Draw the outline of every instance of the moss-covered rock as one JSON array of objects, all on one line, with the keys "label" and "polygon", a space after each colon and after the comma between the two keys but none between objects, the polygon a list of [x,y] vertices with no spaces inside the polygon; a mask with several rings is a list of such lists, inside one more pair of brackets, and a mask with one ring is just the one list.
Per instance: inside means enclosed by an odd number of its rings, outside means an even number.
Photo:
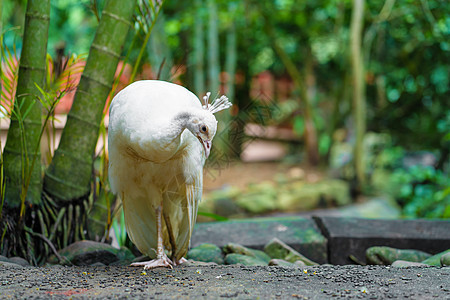
[{"label": "moss-covered rock", "polygon": [[243,209],[251,213],[256,214],[267,212],[277,209],[276,201],[277,197],[277,190],[275,186],[270,182],[264,182],[259,184],[249,185],[247,192],[241,194],[236,200],[236,204]]},{"label": "moss-covered rock", "polygon": [[389,247],[383,246],[374,246],[376,247],[371,247],[366,250],[366,260],[368,264],[383,265],[391,265],[395,261],[399,260],[413,262],[420,262],[432,256],[430,254],[422,251],[410,249],[397,249]]},{"label": "moss-covered rock", "polygon": [[220,248],[213,244],[205,243],[189,250],[187,254],[186,258],[191,260],[205,262],[213,262],[219,264],[223,264],[224,262],[224,256]]},{"label": "moss-covered rock", "polygon": [[322,206],[330,206],[335,205],[342,206],[350,203],[351,199],[349,193],[349,187],[347,182],[340,180],[330,179],[332,180],[323,180],[319,182],[311,184],[304,181],[297,181],[283,186],[278,195],[277,203],[277,208],[284,211],[310,210]]},{"label": "moss-covered rock", "polygon": [[311,266],[312,265],[319,265],[315,262],[310,260],[295,250],[278,239],[274,237],[264,248],[264,252],[270,256],[271,258],[280,259],[293,263],[297,261],[301,261],[305,263],[305,265]]},{"label": "moss-covered rock", "polygon": [[240,254],[234,253],[230,253],[225,256],[225,264],[241,264],[247,266],[266,266],[269,264],[268,263],[262,260],[255,257]]},{"label": "moss-covered rock", "polygon": [[263,251],[249,248],[243,246],[235,243],[229,243],[223,247],[223,252],[226,254],[233,253],[245,255],[253,257],[261,260],[267,263],[271,260],[271,257],[264,252]]},{"label": "moss-covered rock", "polygon": [[9,260],[10,263],[14,263],[19,265],[22,266],[27,267],[25,266],[30,266],[30,265],[27,260],[23,259],[25,258],[17,257],[10,257]]},{"label": "moss-covered rock", "polygon": [[447,254],[450,253],[450,249],[449,249],[445,251],[437,254],[426,259],[427,260],[422,261],[422,263],[433,266],[441,266],[441,257],[442,257]]},{"label": "moss-covered rock", "polygon": [[446,253],[442,255],[440,259],[441,266],[446,267],[450,266],[450,253]]}]

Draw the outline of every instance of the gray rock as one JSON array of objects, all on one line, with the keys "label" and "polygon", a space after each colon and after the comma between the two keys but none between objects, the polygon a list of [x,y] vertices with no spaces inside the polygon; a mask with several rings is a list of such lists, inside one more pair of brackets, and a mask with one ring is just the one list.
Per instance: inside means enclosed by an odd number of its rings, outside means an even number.
[{"label": "gray rock", "polygon": [[139,256],[133,259],[132,262],[132,263],[137,262],[143,262],[151,260],[153,258],[148,257],[150,256],[144,255],[140,255],[142,256]]},{"label": "gray rock", "polygon": [[223,250],[225,254],[234,253],[245,255],[257,258],[266,262],[268,264],[271,259],[271,257],[264,252],[260,250],[251,249],[235,243],[229,243],[223,247]]},{"label": "gray rock", "polygon": [[450,253],[446,253],[442,255],[440,259],[441,266],[446,267],[450,266]]},{"label": "gray rock", "polygon": [[446,250],[447,251],[442,252],[430,257],[422,262],[422,263],[433,266],[441,266],[441,257],[449,253],[450,253],[450,249]]},{"label": "gray rock", "polygon": [[239,254],[234,253],[230,253],[225,256],[225,264],[241,264],[247,266],[266,266],[269,264],[268,263],[262,260],[255,257]]},{"label": "gray rock", "polygon": [[422,263],[418,262],[414,262],[401,260],[397,260],[392,263],[393,268],[394,267],[401,268],[416,267],[420,266],[421,267],[429,267],[429,265]]},{"label": "gray rock", "polygon": [[96,267],[102,267],[106,265],[100,262],[96,262],[92,264],[89,266]]},{"label": "gray rock", "polygon": [[380,197],[376,198],[373,198],[365,202],[338,208],[336,216],[347,217],[353,217],[373,219],[397,219],[401,218],[401,208],[398,204],[393,198],[385,197]]},{"label": "gray rock", "polygon": [[24,267],[18,264],[10,262],[2,261],[0,261],[0,266],[6,267],[19,268],[24,268]]},{"label": "gray rock", "polygon": [[14,263],[22,266],[30,266],[30,265],[24,258],[18,257],[10,257],[9,260],[10,263]]},{"label": "gray rock", "polygon": [[368,264],[385,265],[391,265],[395,261],[399,260],[413,262],[421,262],[427,258],[431,257],[431,254],[418,250],[408,249],[397,249],[389,247],[380,246],[371,247],[366,250],[366,260]]},{"label": "gray rock", "polygon": [[0,261],[7,262],[9,262],[9,259],[7,257],[0,255]]},{"label": "gray rock", "polygon": [[[131,262],[135,258],[131,251],[125,248],[119,249],[115,248],[108,244],[92,241],[85,240],[81,241],[78,241],[59,251],[60,256],[64,258],[63,264],[72,264],[82,266],[87,266],[99,262],[108,265],[118,261]],[[53,255],[48,260],[49,263],[58,263],[58,259]]]},{"label": "gray rock", "polygon": [[295,265],[299,267],[303,267],[307,266],[304,261],[300,260],[298,260],[294,262]]},{"label": "gray rock", "polygon": [[365,252],[369,247],[382,245],[400,249],[415,249],[430,253],[437,253],[450,248],[450,222],[447,220],[385,220],[354,218],[321,217],[319,218],[314,218],[328,240],[329,263],[340,265],[350,264],[355,263],[348,257],[351,255],[361,262],[365,262]]},{"label": "gray rock", "polygon": [[278,239],[274,237],[264,248],[264,252],[272,258],[278,259],[282,259],[293,263],[297,261],[303,261],[307,265],[317,265],[316,262],[310,260],[289,246]]},{"label": "gray rock", "polygon": [[186,258],[191,260],[205,262],[213,262],[219,264],[223,264],[224,262],[223,254],[220,248],[217,246],[213,244],[207,243],[205,243],[189,250],[187,254]]}]

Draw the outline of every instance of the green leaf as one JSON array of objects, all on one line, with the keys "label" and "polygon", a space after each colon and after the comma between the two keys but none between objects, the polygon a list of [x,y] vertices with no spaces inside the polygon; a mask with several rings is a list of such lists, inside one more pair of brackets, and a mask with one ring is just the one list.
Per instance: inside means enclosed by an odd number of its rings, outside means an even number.
[{"label": "green leaf", "polygon": [[198,214],[199,215],[211,218],[217,221],[226,221],[229,219],[227,218],[213,213],[207,212],[203,212],[199,211]]}]

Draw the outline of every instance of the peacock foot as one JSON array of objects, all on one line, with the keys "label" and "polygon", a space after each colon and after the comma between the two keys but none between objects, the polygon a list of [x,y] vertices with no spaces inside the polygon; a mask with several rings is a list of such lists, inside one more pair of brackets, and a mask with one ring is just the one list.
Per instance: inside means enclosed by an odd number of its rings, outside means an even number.
[{"label": "peacock foot", "polygon": [[168,267],[172,269],[174,264],[165,254],[163,257],[154,259],[154,260],[144,262],[140,262],[132,263],[131,266],[141,267],[142,265],[144,268],[144,270],[149,269],[160,267]]}]

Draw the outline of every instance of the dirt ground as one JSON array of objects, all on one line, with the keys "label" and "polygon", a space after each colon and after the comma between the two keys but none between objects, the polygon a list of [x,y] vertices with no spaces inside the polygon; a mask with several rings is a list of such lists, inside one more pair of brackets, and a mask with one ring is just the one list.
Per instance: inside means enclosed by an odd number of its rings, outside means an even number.
[{"label": "dirt ground", "polygon": [[142,268],[116,266],[100,267],[66,267],[60,266],[35,268],[0,264],[0,299],[87,299],[220,299],[224,298],[245,299],[332,299],[337,298],[386,299],[390,298],[405,299],[450,299],[450,268],[418,268],[402,269],[380,266],[322,266],[300,269],[277,267],[246,267],[237,265],[227,266],[179,266],[173,269],[160,268],[143,272]]}]

